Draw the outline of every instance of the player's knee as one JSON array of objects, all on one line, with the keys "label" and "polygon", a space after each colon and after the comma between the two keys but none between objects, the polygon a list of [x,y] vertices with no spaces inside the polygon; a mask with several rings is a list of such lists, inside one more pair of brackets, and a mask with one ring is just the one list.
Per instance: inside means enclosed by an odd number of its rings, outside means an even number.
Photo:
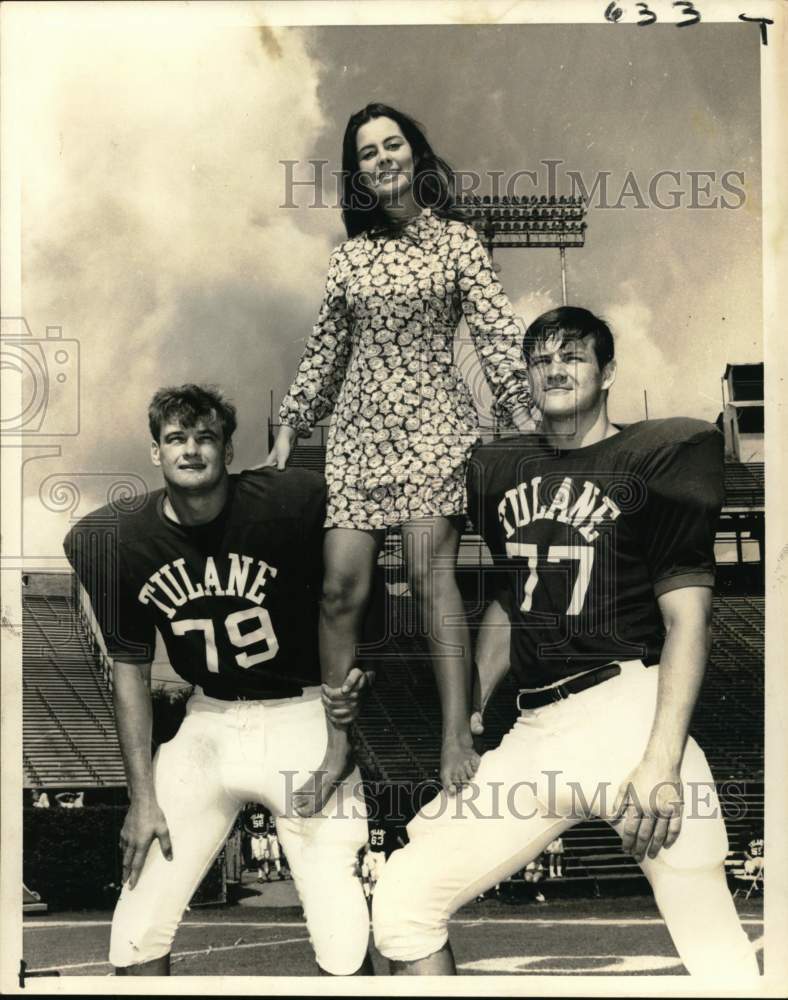
[{"label": "player's knee", "polygon": [[722,867],[729,848],[727,833],[721,816],[715,817],[696,817],[685,822],[677,840],[670,848],[661,849],[654,860],[656,866],[680,873],[709,872]]},{"label": "player's knee", "polygon": [[137,928],[130,927],[127,923],[113,921],[109,952],[109,962],[116,968],[126,968],[154,961],[163,957],[170,953],[179,921],[169,921]]},{"label": "player's knee", "polygon": [[395,854],[386,864],[375,887],[372,910],[374,939],[378,952],[391,961],[413,961],[434,953],[444,945],[448,937],[449,912],[423,882],[400,877],[398,859]]},{"label": "player's knee", "polygon": [[[317,936],[311,937],[317,963],[323,972],[333,976],[352,976],[358,972],[365,960],[369,946],[369,926],[366,918],[363,926],[350,930],[344,922],[340,926],[336,926],[327,939],[320,940]],[[366,911],[366,900],[364,906]]]},{"label": "player's knee", "polygon": [[325,973],[338,976],[352,975],[358,971],[367,953],[369,942],[369,912],[361,883],[355,872],[356,847],[348,850],[344,845],[333,845],[333,850],[329,850],[323,845],[322,851],[299,857],[296,852],[292,859],[288,856],[297,891],[304,910],[310,939],[318,965]]},{"label": "player's knee", "polygon": [[310,938],[318,965],[326,973],[337,976],[347,976],[355,974],[363,963],[369,947],[369,914],[366,900],[359,880],[354,877],[343,882],[335,880],[330,884],[319,883],[314,893],[301,893]]}]

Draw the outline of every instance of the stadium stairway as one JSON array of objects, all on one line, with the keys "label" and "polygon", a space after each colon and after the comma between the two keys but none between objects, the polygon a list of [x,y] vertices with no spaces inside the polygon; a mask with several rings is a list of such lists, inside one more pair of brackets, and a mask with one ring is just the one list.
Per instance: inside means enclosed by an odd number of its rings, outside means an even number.
[{"label": "stadium stairway", "polygon": [[110,694],[102,677],[97,658],[73,604],[68,598],[25,594],[23,600],[23,755],[25,786],[43,788],[87,788],[125,785],[125,774],[116,734]]}]

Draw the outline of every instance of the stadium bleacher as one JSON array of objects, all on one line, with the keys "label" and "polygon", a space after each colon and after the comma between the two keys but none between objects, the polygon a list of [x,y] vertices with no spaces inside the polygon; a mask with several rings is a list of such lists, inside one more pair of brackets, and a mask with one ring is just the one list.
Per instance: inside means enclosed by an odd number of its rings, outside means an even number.
[{"label": "stadium bleacher", "polygon": [[747,463],[727,461],[725,465],[725,479],[726,507],[752,509],[762,509],[764,505],[765,487],[764,463],[760,462]]},{"label": "stadium bleacher", "polygon": [[73,788],[125,786],[125,776],[115,728],[111,697],[99,669],[96,655],[72,602],[64,596],[25,594],[23,598],[23,752],[26,786],[42,788]]}]

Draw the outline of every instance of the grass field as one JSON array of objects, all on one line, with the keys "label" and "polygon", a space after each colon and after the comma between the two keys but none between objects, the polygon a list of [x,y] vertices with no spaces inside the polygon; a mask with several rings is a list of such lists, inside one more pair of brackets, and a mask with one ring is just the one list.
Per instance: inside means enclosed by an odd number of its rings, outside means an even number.
[{"label": "grass field", "polygon": [[[616,899],[555,901],[542,904],[505,905],[491,900],[466,906],[451,923],[450,932],[461,975],[500,974],[675,975],[683,972],[666,929],[650,897],[629,897]],[[178,933],[173,950],[173,975],[316,975],[306,929],[298,907],[273,909],[236,906],[189,911]],[[28,971],[55,970],[62,976],[107,975],[112,971],[106,961],[111,914],[105,912],[30,916],[24,920],[24,948]],[[760,900],[738,901],[742,924],[755,945],[762,965],[762,905]],[[386,963],[375,953],[376,973],[386,974]]]}]

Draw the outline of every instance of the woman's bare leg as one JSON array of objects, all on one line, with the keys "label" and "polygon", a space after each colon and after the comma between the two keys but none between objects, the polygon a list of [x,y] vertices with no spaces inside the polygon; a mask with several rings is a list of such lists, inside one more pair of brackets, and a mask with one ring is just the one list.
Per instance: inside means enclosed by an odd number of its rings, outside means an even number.
[{"label": "woman's bare leg", "polygon": [[462,601],[456,578],[456,562],[462,528],[457,518],[436,517],[412,522],[402,527],[403,546],[410,587],[417,602],[432,661],[441,700],[443,727],[440,778],[445,788],[458,788],[474,776],[480,758],[474,749],[470,727],[472,668],[470,637]]},{"label": "woman's bare leg", "polygon": [[[341,686],[355,662],[365,616],[371,593],[374,568],[384,537],[384,532],[331,527],[326,534],[324,544],[324,581],[319,623],[321,670],[322,682],[332,687]],[[293,807],[300,816],[317,814],[330,796],[334,787],[351,765],[347,726],[335,726],[327,719],[328,743],[323,763],[306,784],[293,794]]]}]

